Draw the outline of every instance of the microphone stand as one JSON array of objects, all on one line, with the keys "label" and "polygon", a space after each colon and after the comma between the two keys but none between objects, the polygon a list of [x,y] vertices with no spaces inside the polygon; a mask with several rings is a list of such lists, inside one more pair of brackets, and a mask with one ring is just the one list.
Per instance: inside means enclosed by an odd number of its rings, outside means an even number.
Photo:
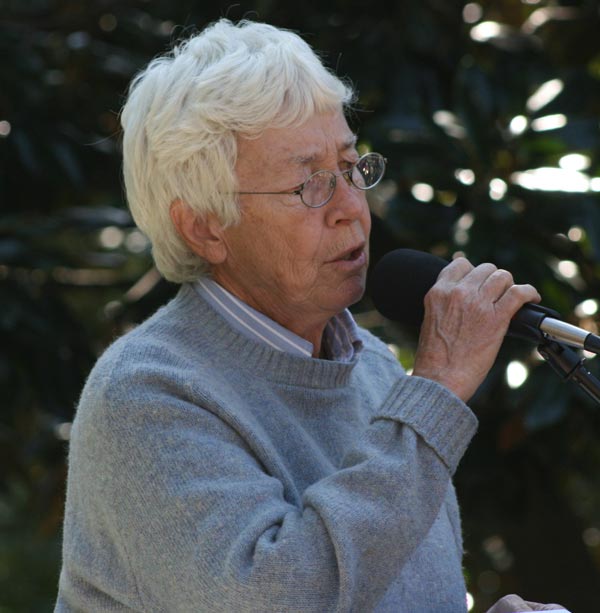
[{"label": "microphone stand", "polygon": [[581,357],[578,353],[569,347],[558,342],[544,337],[544,341],[538,346],[538,351],[560,377],[564,381],[572,381],[576,383],[596,402],[600,403],[600,381],[594,375],[589,372],[585,366],[585,358]]},{"label": "microphone stand", "polygon": [[[513,321],[508,335],[517,338],[538,343],[539,352],[563,381],[574,381],[594,400],[600,404],[600,381],[588,371],[584,364],[586,360],[573,349],[567,345],[553,339],[540,328],[545,316],[560,319],[560,314],[552,310],[537,304],[529,304],[527,310],[523,312],[518,321]],[[593,347],[589,348],[596,353],[600,353]]]}]

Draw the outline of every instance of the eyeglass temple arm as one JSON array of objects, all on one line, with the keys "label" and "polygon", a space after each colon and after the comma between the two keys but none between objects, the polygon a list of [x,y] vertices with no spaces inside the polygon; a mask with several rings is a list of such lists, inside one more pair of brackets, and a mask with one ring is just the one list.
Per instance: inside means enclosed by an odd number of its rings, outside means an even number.
[{"label": "eyeglass temple arm", "polygon": [[301,195],[302,191],[302,187],[294,189],[296,190],[288,191],[251,191],[235,192],[239,195]]}]

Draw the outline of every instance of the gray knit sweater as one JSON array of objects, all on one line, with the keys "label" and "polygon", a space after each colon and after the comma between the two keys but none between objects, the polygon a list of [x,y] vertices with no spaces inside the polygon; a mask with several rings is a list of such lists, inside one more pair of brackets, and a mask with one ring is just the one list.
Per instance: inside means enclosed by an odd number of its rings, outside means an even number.
[{"label": "gray knit sweater", "polygon": [[459,515],[451,477],[477,426],[474,415],[458,398],[434,382],[405,375],[385,345],[363,330],[364,349],[350,364],[282,354],[237,333],[186,284],[176,298],[141,325],[112,345],[97,362],[83,391],[72,432],[64,532],[64,557],[56,611],[115,612],[325,612],[464,613],[465,589],[461,569],[462,546]]}]

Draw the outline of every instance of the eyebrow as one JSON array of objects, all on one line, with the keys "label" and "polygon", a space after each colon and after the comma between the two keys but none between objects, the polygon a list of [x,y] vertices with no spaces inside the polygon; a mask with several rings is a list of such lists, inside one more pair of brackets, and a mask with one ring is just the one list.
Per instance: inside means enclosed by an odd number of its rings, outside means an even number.
[{"label": "eyebrow", "polygon": [[[312,163],[318,160],[322,157],[319,153],[313,151],[313,153],[302,155],[293,155],[285,161],[300,164],[307,164]],[[353,134],[338,145],[338,152],[344,152],[349,150],[355,148],[358,139],[357,135]]]}]

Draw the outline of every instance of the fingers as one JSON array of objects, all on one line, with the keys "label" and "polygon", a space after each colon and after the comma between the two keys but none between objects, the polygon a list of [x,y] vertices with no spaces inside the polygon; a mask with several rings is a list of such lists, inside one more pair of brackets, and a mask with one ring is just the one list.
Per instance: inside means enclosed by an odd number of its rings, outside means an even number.
[{"label": "fingers", "polygon": [[493,302],[497,302],[505,293],[511,287],[514,285],[514,280],[512,274],[505,270],[501,269],[495,269],[483,282],[480,287],[480,292],[482,296],[492,300]]},{"label": "fingers", "polygon": [[521,613],[533,610],[521,597],[515,594],[510,594],[505,596],[495,603],[486,613],[510,613],[519,612]]},{"label": "fingers", "polygon": [[523,601],[531,608],[532,611],[564,611],[564,613],[569,613],[567,609],[565,609],[562,605],[554,604],[544,604],[527,601]]},{"label": "fingers", "polygon": [[499,269],[491,263],[485,263],[475,267],[465,258],[460,257],[443,269],[438,278],[439,288],[447,291],[453,286],[466,293],[472,292],[474,299],[494,302],[500,311],[505,311],[512,316],[525,302],[539,302],[541,298],[537,291],[530,285],[516,285],[511,273],[503,269]]},{"label": "fingers", "polygon": [[528,611],[548,611],[550,610],[569,612],[560,605],[550,604],[542,604],[523,600],[521,597],[515,594],[511,594],[502,598],[493,605],[486,613],[513,613],[517,612],[522,613]]},{"label": "fingers", "polygon": [[540,302],[541,298],[539,294],[535,288],[528,284],[523,285],[514,285],[508,288],[496,303],[496,307],[501,311],[513,314],[523,305],[530,302],[536,303]]},{"label": "fingers", "polygon": [[511,274],[488,263],[475,267],[464,258],[458,258],[443,269],[434,285],[425,296],[425,311],[413,373],[436,381],[447,387],[463,400],[470,398],[493,365],[511,319],[519,308],[526,302],[537,302],[541,297],[531,285],[515,285]]},{"label": "fingers", "polygon": [[463,285],[467,290],[480,292],[487,297],[496,294],[499,296],[513,283],[512,275],[506,271],[497,269],[496,266],[490,263],[485,263],[475,267],[465,258],[459,257],[442,270],[439,276],[437,282],[444,286]]},{"label": "fingers", "polygon": [[443,269],[434,285],[425,296],[425,314],[422,325],[413,373],[441,383],[465,401],[469,399],[484,379],[495,360],[511,320],[519,308],[526,302],[537,302],[541,297],[531,285],[515,285],[512,274],[491,264],[482,264],[475,267],[466,259],[458,258]]},{"label": "fingers", "polygon": [[437,282],[446,283],[456,283],[462,280],[469,273],[474,270],[474,266],[464,257],[455,258],[450,264],[443,268],[438,277]]}]

